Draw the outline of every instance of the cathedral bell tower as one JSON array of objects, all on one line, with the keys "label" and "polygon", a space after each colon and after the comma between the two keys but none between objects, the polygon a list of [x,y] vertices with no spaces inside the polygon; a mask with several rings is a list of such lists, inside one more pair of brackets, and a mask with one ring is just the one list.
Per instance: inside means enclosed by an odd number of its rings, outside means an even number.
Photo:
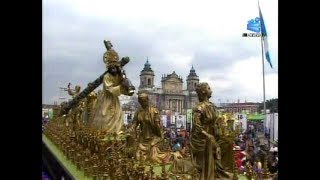
[{"label": "cathedral bell tower", "polygon": [[199,75],[198,77],[194,69],[193,64],[192,67],[188,76],[187,77],[187,81],[186,79],[187,85],[187,90],[190,92],[195,91],[196,87],[199,83]]},{"label": "cathedral bell tower", "polygon": [[153,88],[154,86],[154,72],[151,68],[151,66],[148,60],[148,57],[147,60],[145,64],[144,63],[144,67],[140,74],[140,82],[139,89],[149,88]]}]

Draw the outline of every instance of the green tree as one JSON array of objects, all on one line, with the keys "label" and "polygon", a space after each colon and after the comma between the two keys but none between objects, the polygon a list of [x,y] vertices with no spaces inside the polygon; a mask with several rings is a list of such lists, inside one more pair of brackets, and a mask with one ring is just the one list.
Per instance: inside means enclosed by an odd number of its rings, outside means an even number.
[{"label": "green tree", "polygon": [[[274,99],[266,100],[266,109],[269,109],[270,111],[270,113],[277,113],[278,111],[278,98],[272,98]],[[259,112],[263,111],[263,101],[259,106]]]}]

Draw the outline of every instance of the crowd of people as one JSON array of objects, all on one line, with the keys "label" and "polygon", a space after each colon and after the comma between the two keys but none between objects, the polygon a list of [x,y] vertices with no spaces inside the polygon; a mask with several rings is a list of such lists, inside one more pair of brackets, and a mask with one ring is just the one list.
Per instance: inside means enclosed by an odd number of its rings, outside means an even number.
[{"label": "crowd of people", "polygon": [[259,132],[249,127],[249,129],[243,133],[238,136],[235,143],[235,150],[237,151],[236,156],[236,164],[240,171],[246,171],[246,166],[248,162],[252,166],[254,171],[259,172],[263,170],[264,163],[266,162],[268,169],[271,174],[277,174],[278,170],[278,142],[272,144],[268,143],[268,139],[263,135],[263,132]]},{"label": "crowd of people", "polygon": [[165,140],[169,143],[172,150],[175,151],[181,151],[185,150],[189,141],[190,133],[184,127],[180,127],[182,128],[178,131],[172,128],[166,128],[165,135],[164,133]]},{"label": "crowd of people", "polygon": [[44,126],[49,122],[49,117],[48,116],[44,116],[43,118],[42,116],[42,132],[44,130]]},{"label": "crowd of people", "polygon": [[[268,169],[271,174],[277,174],[278,170],[278,142],[270,145],[267,138],[263,135],[263,130],[249,126],[247,130],[239,135],[236,139],[234,144],[235,156],[235,162],[237,167],[241,172],[245,172],[247,163],[249,163],[255,172],[263,172],[264,163],[266,162]],[[178,131],[173,128],[166,128],[164,138],[165,136],[166,141],[170,143],[170,146],[173,151],[184,151],[188,145],[189,141],[190,135],[188,131],[182,127],[179,131]]]}]

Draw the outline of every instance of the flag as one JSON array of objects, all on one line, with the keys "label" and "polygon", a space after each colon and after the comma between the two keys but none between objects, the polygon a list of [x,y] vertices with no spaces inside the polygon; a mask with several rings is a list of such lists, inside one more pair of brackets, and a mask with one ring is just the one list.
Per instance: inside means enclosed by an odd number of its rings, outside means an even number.
[{"label": "flag", "polygon": [[264,50],[267,62],[270,64],[271,68],[273,68],[271,61],[268,47],[267,32],[265,26],[263,17],[261,11],[259,3],[258,5],[259,9],[259,13],[261,26],[261,30],[262,38],[264,46]]}]

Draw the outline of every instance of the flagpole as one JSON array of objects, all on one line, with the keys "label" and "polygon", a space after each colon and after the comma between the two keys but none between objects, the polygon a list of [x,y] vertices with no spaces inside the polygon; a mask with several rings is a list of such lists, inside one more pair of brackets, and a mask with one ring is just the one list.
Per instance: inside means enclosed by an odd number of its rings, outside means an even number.
[{"label": "flagpole", "polygon": [[263,37],[261,34],[261,42],[262,56],[262,64],[263,78],[263,97],[264,109],[264,113],[266,116],[266,109],[265,94],[265,73],[264,62],[264,58],[263,43]]},{"label": "flagpole", "polygon": [[[263,38],[264,34],[262,32],[263,31],[259,31],[261,32],[261,44],[262,58],[262,64],[263,80],[263,97],[264,113],[264,121],[266,121],[266,108],[265,93],[265,75],[264,60],[264,53],[263,40],[264,36]],[[260,12],[260,9],[259,0],[258,1],[258,6]],[[262,29],[262,23],[260,20],[260,26]]]}]

